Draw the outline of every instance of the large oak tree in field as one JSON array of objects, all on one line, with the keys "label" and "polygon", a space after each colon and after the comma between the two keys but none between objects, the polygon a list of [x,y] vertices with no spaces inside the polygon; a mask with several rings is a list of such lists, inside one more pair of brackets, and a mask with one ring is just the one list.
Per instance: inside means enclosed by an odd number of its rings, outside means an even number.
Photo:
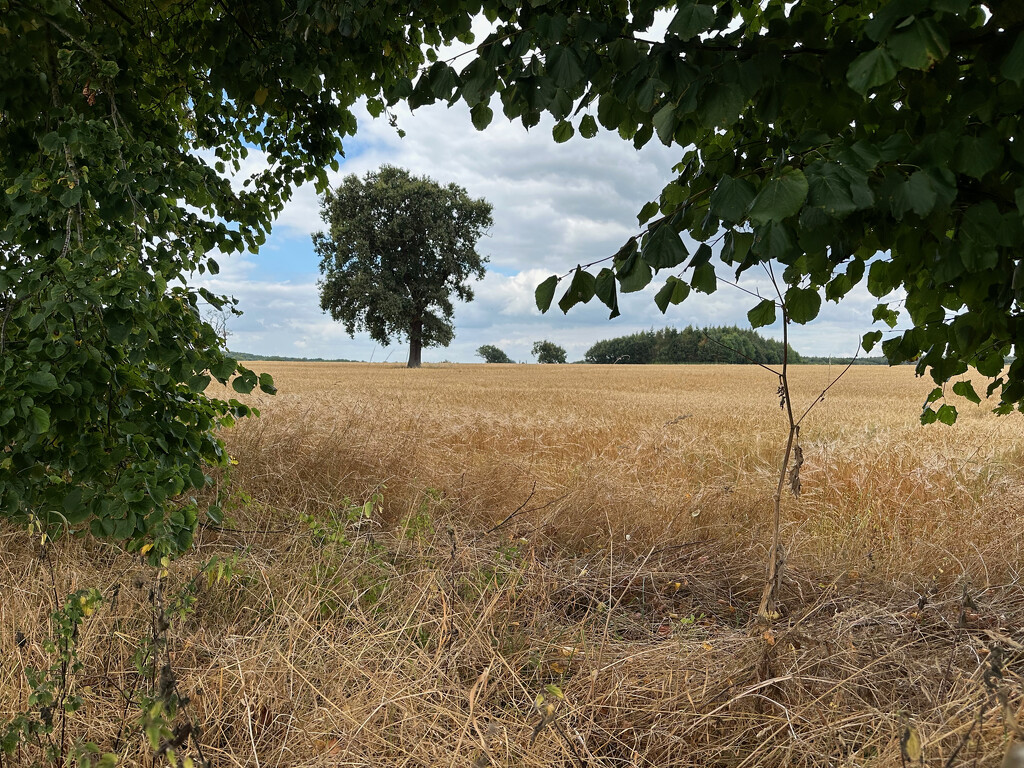
[{"label": "large oak tree in field", "polygon": [[475,297],[468,279],[484,277],[486,258],[476,252],[477,242],[492,224],[492,206],[485,199],[471,199],[466,190],[454,184],[443,186],[429,178],[413,176],[407,170],[386,165],[362,177],[347,175],[337,189],[324,194],[321,215],[330,230],[313,235],[315,252],[320,256],[323,277],[319,283],[322,308],[343,324],[350,335],[365,329],[374,340],[387,346],[395,336],[405,336],[409,342],[408,368],[420,367],[422,347],[448,346],[454,336],[452,295],[469,302]]}]

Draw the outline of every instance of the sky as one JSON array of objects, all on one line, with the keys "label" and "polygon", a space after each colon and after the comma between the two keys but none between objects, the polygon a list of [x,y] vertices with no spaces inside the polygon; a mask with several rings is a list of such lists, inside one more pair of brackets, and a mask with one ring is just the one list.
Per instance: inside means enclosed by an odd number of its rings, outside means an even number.
[{"label": "sky", "polygon": [[[494,122],[482,133],[473,128],[468,109],[462,104],[449,108],[443,104],[396,112],[403,139],[384,117],[373,119],[360,108],[358,135],[347,140],[340,172],[330,174],[333,186],[346,174],[363,175],[386,162],[446,184],[452,181],[493,204],[494,227],[478,244],[478,251],[489,258],[485,279],[472,284],[475,301],[455,304],[455,338],[449,347],[424,348],[423,362],[481,362],[475,351],[484,343],[499,346],[515,361],[531,361],[532,343],[545,338],[567,349],[569,361],[582,359],[587,349],[597,341],[652,328],[725,325],[749,326],[745,314],[759,300],[725,283],[711,297],[695,293],[662,316],[652,298],[670,272],[663,272],[642,292],[620,295],[621,316],[609,321],[607,309],[596,300],[563,313],[555,305],[543,316],[534,305],[534,288],[547,277],[615,253],[638,230],[636,213],[670,181],[682,151],[653,141],[639,152],[616,134],[602,130],[593,140],[575,136],[564,145],[553,142],[550,117],[529,131],[503,117],[496,103]],[[299,188],[280,216],[270,237],[258,254],[219,256],[220,275],[197,278],[192,282],[237,297],[243,316],[228,319],[229,346],[233,351],[273,355],[401,362],[409,356],[404,337],[384,348],[361,333],[352,338],[320,308],[318,289],[319,266],[310,235],[326,228],[312,183]],[[817,320],[792,329],[790,343],[801,354],[846,356],[854,354],[864,333],[872,328],[871,312],[877,301],[860,285],[838,305],[826,301]],[[743,276],[740,283],[749,290],[771,295],[764,278]],[[242,174],[251,173],[267,163],[267,157],[252,151]],[[765,335],[781,339],[780,326],[759,329]],[[733,276],[722,266],[720,275]]]}]

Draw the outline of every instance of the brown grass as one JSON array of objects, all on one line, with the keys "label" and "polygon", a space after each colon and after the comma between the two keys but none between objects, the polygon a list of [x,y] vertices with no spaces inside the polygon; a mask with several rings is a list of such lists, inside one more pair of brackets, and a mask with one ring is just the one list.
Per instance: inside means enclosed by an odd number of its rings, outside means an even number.
[{"label": "brown grass", "polygon": [[[925,743],[925,764],[943,766],[970,731],[955,764],[998,764],[1014,729],[1005,717],[1020,708],[1024,597],[1020,584],[1023,456],[1020,416],[998,418],[966,403],[956,426],[918,426],[917,415],[930,386],[906,369],[853,368],[803,424],[803,495],[783,501],[788,570],[783,617],[769,634],[751,628],[762,579],[772,495],[786,427],[770,373],[746,367],[437,366],[415,371],[388,365],[260,364],[275,375],[281,394],[257,399],[264,415],[226,435],[237,464],[221,487],[232,500],[227,530],[203,530],[195,550],[170,568],[168,591],[181,587],[212,556],[238,555],[234,578],[201,586],[193,613],[170,630],[174,665],[207,754],[217,765],[462,766],[900,766],[901,716],[909,717]],[[73,540],[50,547],[59,594],[88,585],[119,593],[82,627],[86,712],[75,717],[76,731],[110,749],[134,673],[130,657],[146,627],[148,603],[132,576],[153,573],[111,546]],[[52,603],[51,576],[25,532],[0,528],[5,555],[0,562],[0,681],[0,722],[26,705],[23,664],[42,664],[41,644]],[[797,406],[810,402],[839,370],[801,366],[792,373]],[[997,642],[1004,648],[1002,695],[975,725],[981,702],[992,699],[982,681]],[[348,500],[362,502],[376,492],[384,499],[366,524],[344,523]],[[557,704],[556,719],[536,733],[538,692]],[[302,514],[346,538],[335,543],[311,532]],[[138,739],[121,750],[128,764],[144,759]],[[24,648],[15,647],[15,629],[28,636]],[[544,690],[557,684],[565,701]]]}]

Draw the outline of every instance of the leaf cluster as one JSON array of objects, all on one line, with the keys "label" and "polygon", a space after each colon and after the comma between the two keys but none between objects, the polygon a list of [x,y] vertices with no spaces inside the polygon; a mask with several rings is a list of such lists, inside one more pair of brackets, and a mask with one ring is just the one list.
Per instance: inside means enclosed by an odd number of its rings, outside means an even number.
[{"label": "leaf cluster", "polygon": [[[351,109],[357,98],[408,75],[422,62],[425,37],[460,34],[461,24],[449,18],[435,23],[410,11],[306,1],[300,11],[284,0],[257,0],[242,7],[210,0],[185,4],[130,0],[102,2],[0,0],[0,303],[0,515],[41,521],[50,534],[87,531],[147,551],[153,560],[188,547],[200,514],[195,498],[210,482],[209,470],[228,461],[216,430],[254,412],[231,394],[275,390],[269,374],[258,375],[231,357],[201,311],[233,307],[230,299],[191,285],[196,275],[218,274],[220,255],[258,249],[295,185],[309,179],[323,185],[355,123]],[[247,177],[242,171],[248,158],[258,170]],[[231,390],[208,389],[214,380]]]}]

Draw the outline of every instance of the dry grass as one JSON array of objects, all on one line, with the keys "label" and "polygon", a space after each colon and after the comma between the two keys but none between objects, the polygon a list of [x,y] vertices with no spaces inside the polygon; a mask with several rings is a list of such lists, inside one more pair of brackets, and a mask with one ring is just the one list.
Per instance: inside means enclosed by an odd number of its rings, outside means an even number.
[{"label": "dry grass", "polygon": [[[803,424],[803,495],[783,502],[790,578],[782,598],[786,614],[768,635],[750,629],[760,592],[772,492],[785,429],[771,374],[748,367],[439,366],[412,372],[396,366],[263,364],[276,378],[282,394],[262,400],[263,416],[226,436],[239,464],[222,484],[233,500],[227,530],[201,532],[196,550],[170,568],[168,592],[184,585],[210,556],[238,556],[235,577],[199,588],[194,613],[171,628],[174,665],[207,754],[216,765],[347,766],[900,766],[901,714],[911,717],[925,743],[925,764],[944,766],[970,730],[955,764],[998,765],[1012,730],[1005,717],[1020,708],[1024,631],[1024,592],[1020,585],[1024,461],[1018,416],[998,419],[967,403],[956,426],[919,427],[915,418],[930,386],[904,369],[853,368]],[[73,540],[51,548],[59,594],[90,585],[116,595],[82,629],[86,710],[76,730],[110,749],[134,674],[130,657],[149,620],[145,589],[131,586],[136,575],[153,578],[135,559],[105,545]],[[5,528],[0,575],[0,672],[0,721],[26,704],[23,664],[41,664],[45,617],[52,605],[50,572],[22,532]],[[802,367],[793,371],[796,402],[810,401],[838,369]],[[1001,642],[1004,704],[990,706],[976,725],[980,703],[991,699],[982,680]],[[539,731],[535,696],[552,683],[565,693],[554,722]],[[347,499],[365,500],[377,491],[384,499],[367,524],[346,522]],[[310,531],[301,514],[345,538],[335,542]],[[127,763],[142,762],[144,749],[121,747]],[[13,643],[16,629],[28,636],[23,649]]]}]

